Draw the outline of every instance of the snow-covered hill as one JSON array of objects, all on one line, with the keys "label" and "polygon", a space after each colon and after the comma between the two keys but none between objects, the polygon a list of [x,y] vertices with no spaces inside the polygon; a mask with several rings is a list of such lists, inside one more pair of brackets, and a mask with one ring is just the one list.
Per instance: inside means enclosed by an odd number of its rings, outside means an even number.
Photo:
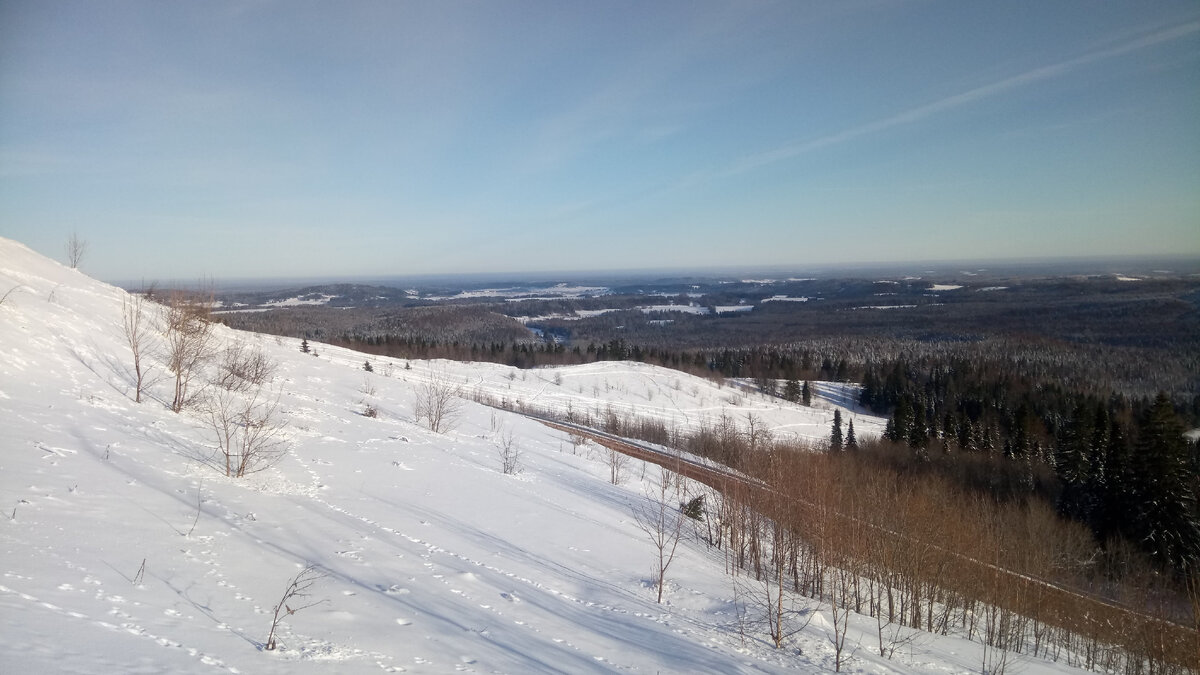
[{"label": "snow-covered hill", "polygon": [[[57,264],[12,241],[0,239],[0,572],[0,673],[141,673],[570,672],[722,673],[832,670],[833,652],[821,607],[814,604],[807,627],[782,650],[736,628],[732,586],[719,554],[689,538],[669,571],[664,604],[654,602],[654,548],[631,516],[655,473],[632,464],[622,485],[612,485],[598,454],[533,421],[467,401],[453,430],[436,434],[413,422],[417,391],[432,378],[461,384],[464,391],[547,408],[630,412],[687,427],[751,413],[779,434],[826,438],[838,388],[810,410],[660,368],[623,362],[523,372],[496,365],[372,360],[374,373],[363,371],[364,355],[314,343],[318,356],[300,353],[298,341],[217,330],[218,349],[240,341],[261,349],[279,365],[271,385],[286,424],[286,454],[274,467],[242,479],[227,478],[205,462],[215,447],[213,429],[198,412],[172,413],[160,348],[148,350],[154,383],[141,403],[134,403],[131,352],[121,327],[124,292]],[[855,617],[849,644],[857,644],[847,669],[859,672],[973,672],[981,664],[980,645],[951,637],[917,636],[890,660],[873,655],[869,619]],[[285,617],[277,651],[263,650],[273,611],[289,580],[309,562],[324,570],[309,599],[321,603]],[[521,448],[523,473],[502,474],[497,450],[509,437]],[[878,433],[882,420],[847,411],[859,434]],[[1020,660],[1021,672],[1068,672],[1056,664]],[[361,415],[368,403],[378,408],[377,418]]]}]

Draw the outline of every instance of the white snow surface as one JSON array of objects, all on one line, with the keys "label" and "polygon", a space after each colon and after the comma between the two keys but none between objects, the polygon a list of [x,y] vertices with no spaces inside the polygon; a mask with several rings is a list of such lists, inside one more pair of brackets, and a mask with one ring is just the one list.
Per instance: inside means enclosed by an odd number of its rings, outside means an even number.
[{"label": "white snow surface", "polygon": [[[834,662],[826,606],[811,603],[813,621],[779,651],[758,635],[739,636],[734,619],[732,586],[718,553],[688,537],[669,571],[664,604],[655,603],[653,546],[631,516],[655,473],[632,462],[623,485],[611,485],[598,453],[528,419],[465,402],[459,423],[449,433],[435,434],[412,422],[416,387],[434,375],[525,404],[621,409],[690,425],[721,415],[758,415],[778,433],[824,438],[834,406],[851,392],[843,386],[818,386],[819,407],[806,409],[659,368],[629,362],[521,372],[498,365],[372,360],[375,373],[363,372],[364,355],[310,342],[320,356],[299,353],[299,342],[216,329],[221,346],[240,340],[258,346],[279,364],[273,384],[287,423],[287,453],[276,466],[247,478],[228,479],[200,460],[214,452],[213,435],[198,412],[171,413],[160,347],[149,350],[154,382],[140,405],[133,400],[130,350],[121,329],[123,292],[45,258],[14,242],[0,238],[0,560],[0,673],[480,673],[747,673],[832,671]],[[849,673],[978,672],[982,648],[961,638],[920,635],[888,661],[872,652],[872,619],[856,616],[851,621]],[[272,612],[288,582],[308,562],[326,571],[309,598],[319,603],[284,618],[276,651],[263,650]],[[496,447],[510,433],[522,451],[523,474],[503,475]],[[1064,666],[1013,656],[1022,673],[1071,672]],[[881,420],[849,410],[860,436],[879,431]],[[377,419],[360,415],[365,403],[378,405]]]},{"label": "white snow surface", "polygon": [[324,294],[314,294],[311,296],[299,296],[263,303],[263,307],[279,308],[305,306],[321,306],[326,305],[338,296]]}]

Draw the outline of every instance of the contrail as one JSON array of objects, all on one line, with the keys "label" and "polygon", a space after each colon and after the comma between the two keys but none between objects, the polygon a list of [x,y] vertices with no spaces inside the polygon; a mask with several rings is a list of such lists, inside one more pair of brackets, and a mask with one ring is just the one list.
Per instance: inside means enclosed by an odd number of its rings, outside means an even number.
[{"label": "contrail", "polygon": [[747,156],[731,166],[724,174],[734,175],[822,148],[838,144],[904,124],[914,123],[946,111],[1038,82],[1058,77],[1080,67],[1181,38],[1200,31],[1200,21],[1194,21],[1160,31],[1114,47],[1093,52],[1063,62],[1041,67],[929,103],[888,117],[827,136],[807,141],[789,143],[775,149]]}]

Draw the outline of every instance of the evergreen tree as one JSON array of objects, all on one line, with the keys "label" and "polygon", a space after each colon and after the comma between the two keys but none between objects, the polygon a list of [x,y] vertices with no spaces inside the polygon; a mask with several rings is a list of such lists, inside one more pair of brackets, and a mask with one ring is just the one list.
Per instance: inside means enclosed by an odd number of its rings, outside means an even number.
[{"label": "evergreen tree", "polygon": [[803,405],[807,406],[811,406],[811,390],[810,383],[806,380],[803,384],[801,393]]},{"label": "evergreen tree", "polygon": [[301,352],[306,354],[310,352],[310,348],[308,343],[307,338],[303,338],[300,347]]},{"label": "evergreen tree", "polygon": [[856,450],[858,447],[856,436],[852,419],[848,422],[848,427],[845,445],[848,450]]},{"label": "evergreen tree", "polygon": [[798,381],[794,379],[788,379],[785,385],[784,392],[784,398],[789,401],[794,402],[800,401],[802,396],[802,390]]},{"label": "evergreen tree", "polygon": [[908,443],[913,423],[913,412],[909,396],[901,396],[889,420],[885,436],[894,443]]},{"label": "evergreen tree", "polygon": [[996,437],[995,428],[990,423],[983,423],[980,428],[979,443],[979,449],[990,456],[996,452]]},{"label": "evergreen tree", "polygon": [[1091,444],[1096,436],[1092,427],[1095,418],[1081,403],[1061,429],[1053,458],[1053,465],[1057,476],[1063,487],[1057,506],[1059,513],[1067,517],[1083,522],[1091,523],[1098,496],[1093,491],[1096,487],[1092,480],[1092,469],[1091,462],[1093,454]]},{"label": "evergreen tree", "polygon": [[962,439],[960,442],[960,446],[969,451],[977,451],[980,449],[979,444],[979,433],[975,424],[968,418],[962,425]]},{"label": "evergreen tree", "polygon": [[835,409],[830,441],[830,450],[835,452],[843,449],[843,436],[841,427],[842,419],[840,410]]},{"label": "evergreen tree", "polygon": [[1144,416],[1139,426],[1131,475],[1133,492],[1136,499],[1134,529],[1133,533],[1144,549],[1157,560],[1180,572],[1200,561],[1200,525],[1197,521],[1196,496],[1192,491],[1193,481],[1189,468],[1189,447],[1183,436],[1184,430],[1166,393],[1160,393],[1152,407]]},{"label": "evergreen tree", "polygon": [[835,379],[840,382],[844,382],[848,380],[848,365],[845,359],[841,359],[836,366]]},{"label": "evergreen tree", "polygon": [[364,362],[363,369],[368,372],[373,372],[373,368],[369,361],[369,360]]},{"label": "evergreen tree", "polygon": [[921,449],[927,447],[928,441],[928,436],[925,416],[925,406],[919,401],[913,403],[912,421],[910,426],[907,440],[910,446],[917,449]]}]

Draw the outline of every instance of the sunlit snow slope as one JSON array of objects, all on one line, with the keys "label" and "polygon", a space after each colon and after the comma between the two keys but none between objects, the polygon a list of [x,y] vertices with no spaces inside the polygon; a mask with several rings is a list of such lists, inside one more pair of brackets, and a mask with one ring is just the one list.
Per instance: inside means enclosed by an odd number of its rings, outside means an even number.
[{"label": "sunlit snow slope", "polygon": [[[630,515],[654,473],[632,464],[623,485],[611,485],[599,455],[532,421],[467,402],[453,431],[436,435],[412,422],[416,387],[432,375],[499,397],[548,407],[629,410],[689,426],[722,415],[756,414],[780,434],[826,436],[831,404],[813,412],[663,369],[624,362],[523,372],[492,365],[373,360],[374,374],[362,370],[363,355],[314,343],[318,356],[300,353],[298,342],[217,329],[220,349],[239,339],[261,347],[279,366],[273,383],[287,427],[287,453],[276,466],[245,479],[228,479],[203,461],[213,454],[214,436],[200,412],[171,413],[166,405],[171,389],[158,346],[151,350],[154,383],[143,403],[133,403],[130,349],[121,330],[123,291],[90,279],[9,240],[0,241],[0,356],[0,673],[140,673],[185,672],[295,673],[418,672],[809,672],[832,669],[833,657],[821,609],[786,649],[775,650],[757,635],[739,636],[731,606],[732,588],[719,555],[688,539],[670,570],[664,605],[654,603],[654,549]],[[864,672],[967,672],[979,669],[978,645],[952,638],[921,637],[890,661],[871,655],[868,620],[855,619],[850,638],[861,643],[847,668]],[[328,573],[311,590],[315,605],[286,618],[277,651],[263,650],[273,608],[293,575],[308,562]],[[503,475],[496,447],[510,434],[523,452],[523,474]],[[878,431],[879,419],[856,415],[858,433]],[[1021,662],[1023,672],[1063,672],[1057,666]],[[377,419],[360,415],[367,402],[378,406]]]}]

